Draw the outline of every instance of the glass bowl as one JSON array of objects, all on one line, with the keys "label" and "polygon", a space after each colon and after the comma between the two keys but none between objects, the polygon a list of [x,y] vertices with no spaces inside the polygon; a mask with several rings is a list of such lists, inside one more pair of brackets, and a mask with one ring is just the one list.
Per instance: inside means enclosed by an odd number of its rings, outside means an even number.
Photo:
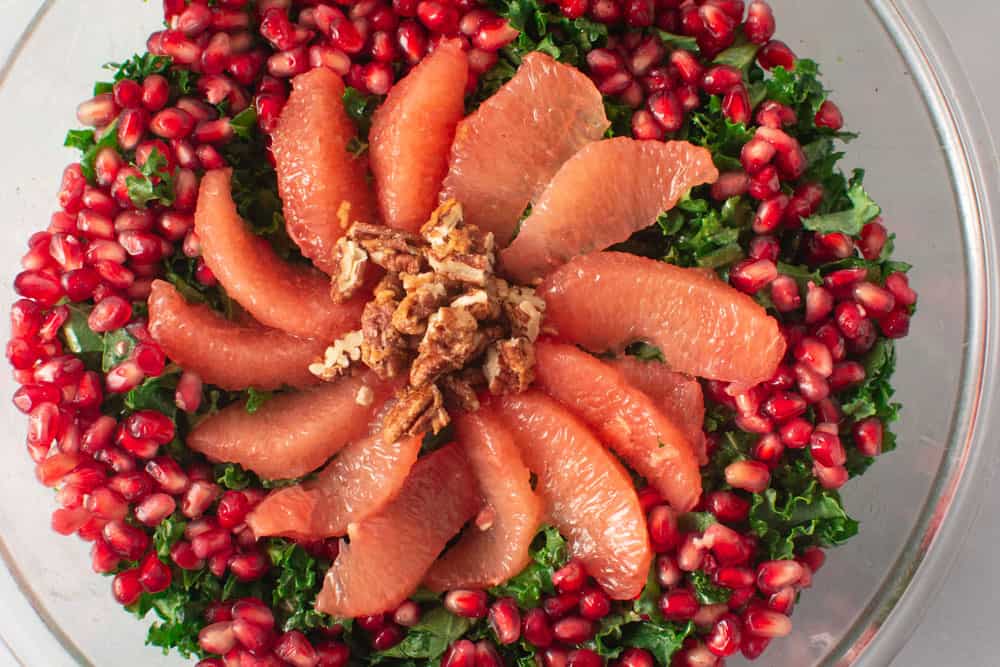
[{"label": "glass bowl", "polygon": [[[828,3],[773,0],[781,37],[799,54],[819,61],[851,128],[863,136],[848,148],[848,163],[868,168],[867,186],[883,207],[900,257],[916,265],[911,278],[921,298],[911,335],[900,344],[896,385],[904,410],[898,426],[899,448],[843,491],[849,509],[861,522],[861,534],[846,546],[830,552],[827,564],[795,610],[793,636],[773,643],[762,664],[777,666],[888,664],[914,628],[966,532],[985,476],[998,457],[984,436],[999,423],[995,403],[997,323],[997,255],[990,214],[998,189],[992,146],[975,99],[931,14],[920,0],[877,0]],[[0,232],[0,284],[11,285],[28,235],[43,227],[53,209],[61,168],[75,157],[60,145],[66,129],[75,125],[73,110],[101,74],[100,65],[143,49],[145,36],[160,23],[158,3],[115,0],[48,0],[42,6],[0,76],[0,127],[5,127],[2,183],[5,223]],[[89,571],[89,544],[55,535],[48,529],[54,494],[37,483],[24,449],[25,419],[6,399],[0,405],[7,428],[0,477],[0,552],[7,566],[0,574],[0,635],[23,665],[181,665],[184,661],[143,646],[145,627],[124,613],[109,595],[110,581]],[[0,393],[9,396],[15,388],[5,372]],[[14,293],[5,287],[0,308],[6,313]]]}]

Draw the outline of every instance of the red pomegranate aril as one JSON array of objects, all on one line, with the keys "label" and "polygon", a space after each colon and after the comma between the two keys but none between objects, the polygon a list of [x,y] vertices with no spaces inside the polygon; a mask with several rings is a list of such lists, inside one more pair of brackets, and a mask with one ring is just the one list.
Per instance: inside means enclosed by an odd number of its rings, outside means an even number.
[{"label": "red pomegranate aril", "polygon": [[94,543],[91,549],[92,568],[96,573],[105,574],[111,573],[119,566],[121,559],[119,555],[101,538],[97,538]]},{"label": "red pomegranate aril", "polygon": [[732,197],[737,197],[746,194],[750,185],[750,178],[745,172],[741,171],[721,172],[717,181],[712,185],[710,190],[712,198],[717,201],[724,201]]},{"label": "red pomegranate aril", "polygon": [[780,460],[785,448],[778,435],[774,433],[767,433],[762,436],[754,446],[752,453],[754,458],[759,461],[769,464],[775,464]]},{"label": "red pomegranate aril", "polygon": [[728,465],[724,472],[726,481],[730,486],[753,493],[759,493],[765,490],[770,482],[770,472],[765,464],[754,461],[737,461]]},{"label": "red pomegranate aril", "polygon": [[836,364],[831,375],[828,379],[828,382],[832,391],[837,392],[861,384],[867,375],[864,366],[857,362],[850,361]]},{"label": "red pomegranate aril", "polygon": [[426,52],[427,48],[427,36],[425,31],[422,26],[413,20],[405,20],[400,23],[396,36],[398,46],[406,57],[407,61],[412,65],[420,61]]},{"label": "red pomegranate aril", "polygon": [[271,564],[270,559],[263,553],[259,551],[250,551],[250,552],[238,554],[230,558],[229,563],[229,569],[238,580],[246,582],[254,581],[260,578],[269,571]]},{"label": "red pomegranate aril", "polygon": [[704,68],[694,54],[689,51],[682,49],[676,49],[670,53],[669,60],[685,83],[692,85],[701,85],[705,73]]},{"label": "red pomegranate aril", "polygon": [[830,100],[826,100],[822,104],[816,114],[814,119],[816,126],[830,129],[834,131],[839,131],[844,126],[844,118],[838,106]]},{"label": "red pomegranate aril", "polygon": [[110,489],[103,487],[91,490],[84,502],[84,508],[92,515],[98,518],[109,520],[120,520],[125,518],[128,512],[128,503],[121,495]]},{"label": "red pomegranate aril", "polygon": [[779,275],[771,284],[771,300],[777,310],[782,313],[786,313],[794,311],[800,308],[802,301],[797,281],[792,277],[783,275]]},{"label": "red pomegranate aril", "polygon": [[57,197],[60,207],[67,213],[73,215],[79,212],[82,206],[82,200],[86,185],[86,181],[79,163],[75,163],[66,167],[63,173],[59,191]]},{"label": "red pomegranate aril", "polygon": [[761,260],[747,259],[734,266],[730,272],[730,283],[739,290],[749,294],[753,294],[772,282],[778,276],[776,264],[769,260]]},{"label": "red pomegranate aril", "polygon": [[196,555],[190,542],[183,540],[179,540],[171,547],[170,554],[171,559],[179,568],[187,570],[198,570],[204,567],[204,561]]},{"label": "red pomegranate aril", "polygon": [[833,490],[841,488],[849,479],[849,474],[845,467],[841,465],[835,466],[825,466],[819,463],[814,463],[813,468],[813,473],[823,488]]},{"label": "red pomegranate aril", "polygon": [[665,589],[670,589],[678,585],[683,580],[683,574],[676,560],[673,556],[664,554],[657,557],[655,565],[656,569],[657,582]]},{"label": "red pomegranate aril", "polygon": [[449,592],[445,595],[443,603],[446,609],[455,615],[467,618],[482,618],[486,616],[487,612],[487,596],[484,591],[476,590],[454,590]]},{"label": "red pomegranate aril", "polygon": [[[418,624],[421,618],[422,613],[419,605],[412,600],[405,600],[393,613],[392,620],[398,625],[405,627],[412,627]],[[518,625],[517,632],[519,637],[520,631],[520,617],[518,612]],[[501,619],[500,624],[504,626],[503,630],[506,631],[505,619]],[[494,632],[499,636],[501,631],[494,627]],[[493,610],[491,607],[491,626],[493,623],[492,616]]]},{"label": "red pomegranate aril", "polygon": [[196,149],[196,153],[200,162],[205,169],[220,169],[226,166],[226,162],[219,152],[212,146],[208,144],[202,144]]},{"label": "red pomegranate aril", "polygon": [[748,191],[751,197],[759,201],[767,201],[777,197],[781,194],[781,186],[779,176],[779,170],[773,165],[767,165],[751,177],[748,186]]},{"label": "red pomegranate aril", "polygon": [[771,640],[765,637],[758,637],[744,631],[740,647],[741,652],[744,657],[750,660],[754,660],[760,657],[767,648]]},{"label": "red pomegranate aril", "polygon": [[744,629],[750,634],[758,637],[773,638],[787,636],[791,631],[791,620],[783,614],[764,609],[749,609],[743,617]]},{"label": "red pomegranate aril", "polygon": [[748,515],[750,507],[750,502],[732,491],[716,491],[709,494],[706,499],[706,509],[714,515],[721,521],[737,523],[745,520]]},{"label": "red pomegranate aril", "polygon": [[889,313],[894,309],[896,305],[894,296],[891,291],[869,282],[862,282],[855,285],[853,289],[853,296],[865,309],[867,313],[876,318]]},{"label": "red pomegranate aril", "polygon": [[704,74],[700,82],[704,91],[712,95],[723,95],[737,85],[741,84],[743,79],[741,72],[735,68],[728,65],[717,65],[708,69]]},{"label": "red pomegranate aril", "polygon": [[743,588],[754,585],[754,572],[748,568],[732,566],[725,566],[719,568],[713,577],[716,583],[727,588]]},{"label": "red pomegranate aril", "polygon": [[231,535],[228,530],[220,529],[211,529],[193,537],[191,541],[193,550],[196,556],[201,559],[207,558],[211,556],[231,550]]},{"label": "red pomegranate aril", "polygon": [[624,71],[625,65],[624,60],[619,53],[613,50],[604,48],[597,48],[588,52],[586,56],[586,61],[590,72],[597,77],[602,78]]},{"label": "red pomegranate aril", "polygon": [[441,663],[441,667],[476,667],[476,645],[470,640],[462,639],[452,643],[442,658]]},{"label": "red pomegranate aril", "polygon": [[595,628],[593,622],[587,619],[575,616],[571,616],[559,620],[555,622],[552,628],[554,638],[566,644],[579,644],[592,638],[594,634]]},{"label": "red pomegranate aril", "polygon": [[122,150],[129,151],[134,149],[142,139],[149,121],[148,113],[144,109],[138,108],[126,109],[118,118],[117,135],[119,145]]},{"label": "red pomegranate aril", "polygon": [[714,656],[725,657],[733,655],[739,650],[742,637],[742,622],[735,614],[726,613],[714,624],[710,632],[705,638],[705,646]]},{"label": "red pomegranate aril", "polygon": [[723,114],[732,122],[746,125],[750,122],[752,115],[752,110],[749,97],[746,88],[742,85],[736,85],[726,92],[723,100],[722,107]]},{"label": "red pomegranate aril", "polygon": [[168,108],[160,111],[150,121],[149,128],[152,133],[162,138],[170,140],[188,137],[195,127],[195,119],[186,111],[179,108]]},{"label": "red pomegranate aril", "polygon": [[518,30],[511,26],[506,19],[499,18],[483,22],[472,37],[473,46],[490,52],[497,51],[513,41],[520,34]]},{"label": "red pomegranate aril", "polygon": [[672,509],[665,505],[658,505],[650,510],[647,516],[647,524],[651,545],[656,552],[661,553],[670,551],[680,542],[681,536],[678,528],[676,514]]},{"label": "red pomegranate aril", "polygon": [[858,304],[850,302],[840,302],[835,309],[835,321],[840,330],[847,339],[852,340],[857,339],[862,333],[863,322],[865,322],[865,313]]},{"label": "red pomegranate aril", "polygon": [[512,644],[520,638],[521,632],[521,616],[515,600],[511,598],[502,598],[491,605],[489,612],[489,624],[500,644],[505,645]]},{"label": "red pomegranate aril", "polygon": [[135,230],[120,232],[117,239],[134,263],[141,264],[152,264],[160,261],[164,255],[164,248],[160,237],[150,232]]},{"label": "red pomegranate aril", "polygon": [[191,65],[199,61],[202,53],[202,47],[196,42],[190,39],[181,30],[168,30],[163,33],[162,40],[162,48],[165,55],[169,56],[177,63],[185,65]]},{"label": "red pomegranate aril", "polygon": [[577,608],[579,603],[580,595],[577,593],[564,593],[548,597],[543,600],[542,607],[547,615],[553,619],[562,618]]},{"label": "red pomegranate aril", "polygon": [[165,492],[175,495],[179,494],[186,490],[189,484],[189,478],[174,459],[167,457],[159,457],[146,463],[145,470],[160,486]]},{"label": "red pomegranate aril", "polygon": [[140,582],[140,574],[138,568],[123,571],[116,575],[112,584],[112,591],[115,598],[121,605],[128,606],[136,602],[139,598],[143,591],[142,585]]},{"label": "red pomegranate aril", "polygon": [[741,151],[740,159],[742,164],[747,172],[752,175],[758,173],[771,162],[777,152],[774,146],[760,137],[756,137],[745,144]]},{"label": "red pomegranate aril", "polygon": [[111,296],[96,304],[88,317],[88,326],[95,332],[102,333],[121,328],[130,321],[132,314],[131,303],[119,297]]},{"label": "red pomegranate aril", "polygon": [[372,647],[377,651],[385,651],[397,645],[401,641],[405,635],[405,631],[400,627],[394,624],[390,624],[377,632],[372,639]]},{"label": "red pomegranate aril", "polygon": [[570,593],[582,591],[587,579],[587,575],[582,563],[574,559],[569,562],[564,566],[553,572],[551,579],[554,586],[559,593]]},{"label": "red pomegranate aril", "polygon": [[[117,211],[117,206],[112,197],[111,197],[102,190],[88,185],[85,187],[82,199],[82,203],[85,208],[97,213],[107,216],[113,216]],[[71,228],[64,231],[71,232]]]},{"label": "red pomegranate aril", "polygon": [[196,3],[190,3],[183,12],[180,13],[172,24],[173,28],[182,32],[189,37],[196,37],[206,30],[211,25],[213,12],[208,6]]},{"label": "red pomegranate aril", "polygon": [[622,93],[630,86],[633,81],[631,75],[626,72],[623,71],[612,74],[598,82],[598,89],[605,95],[617,95]]},{"label": "red pomegranate aril", "polygon": [[823,377],[829,377],[833,370],[833,358],[830,349],[820,341],[812,337],[805,337],[794,347],[794,358],[801,363],[804,364]]},{"label": "red pomegranate aril", "polygon": [[204,481],[194,481],[185,493],[181,505],[181,510],[184,515],[189,518],[197,518],[204,514],[215,501],[221,493],[220,487],[212,482]]},{"label": "red pomegranate aril", "polygon": [[378,615],[365,616],[355,619],[358,625],[363,629],[370,633],[376,632],[384,627],[387,622],[386,614],[376,614]]},{"label": "red pomegranate aril", "polygon": [[10,314],[11,336],[22,338],[29,338],[38,333],[44,319],[43,308],[37,303],[27,299],[18,299],[11,307]]},{"label": "red pomegranate aril", "polygon": [[883,426],[881,421],[875,417],[871,417],[858,422],[853,426],[852,431],[855,445],[861,454],[868,457],[874,457],[880,455],[882,451],[883,435]]},{"label": "red pomegranate aril", "polygon": [[248,597],[237,601],[232,607],[232,615],[233,619],[241,619],[259,627],[270,628],[274,626],[275,621],[274,616],[270,608],[257,598]]},{"label": "red pomegranate aril", "polygon": [[63,295],[63,290],[59,280],[41,271],[23,271],[16,276],[14,283],[15,289],[20,296],[32,299],[45,306],[53,306]]},{"label": "red pomegranate aril", "polygon": [[431,31],[447,35],[455,35],[458,31],[458,15],[456,10],[452,7],[443,3],[432,0],[424,0],[417,4],[416,10],[418,19]]},{"label": "red pomegranate aril", "polygon": [[142,562],[139,570],[140,574],[139,579],[140,583],[146,591],[152,594],[158,593],[167,589],[170,585],[172,578],[171,570],[166,564],[161,561],[155,550],[150,552]]},{"label": "red pomegranate aril", "polygon": [[607,594],[602,590],[598,588],[593,588],[583,593],[579,604],[580,614],[585,618],[596,621],[605,617],[611,612],[611,601]]},{"label": "red pomegranate aril", "polygon": [[392,68],[389,64],[382,62],[371,62],[364,66],[362,75],[365,89],[370,93],[376,95],[385,95],[392,88],[394,75]]},{"label": "red pomegranate aril", "polygon": [[273,630],[269,627],[260,626],[241,618],[236,618],[232,623],[232,629],[237,641],[253,654],[259,654],[269,649],[274,641],[274,635]]},{"label": "red pomegranate aril", "polygon": [[275,645],[274,652],[277,657],[293,667],[318,667],[319,659],[315,650],[303,633],[294,630],[282,634]]},{"label": "red pomegranate aril", "polygon": [[558,4],[561,12],[568,18],[574,19],[583,17],[587,12],[589,8],[589,0],[559,0]]},{"label": "red pomegranate aril", "polygon": [[194,141],[198,143],[225,143],[229,141],[233,138],[234,134],[229,118],[224,117],[219,119],[204,121],[197,126],[191,136]]},{"label": "red pomegranate aril", "polygon": [[626,648],[622,653],[617,663],[621,667],[655,667],[654,659],[650,653],[644,649],[636,648]]},{"label": "red pomegranate aril", "polygon": [[50,525],[53,530],[61,535],[68,536],[78,531],[92,517],[85,509],[79,508],[58,508],[52,512]]},{"label": "red pomegranate aril", "polygon": [[552,643],[553,639],[552,629],[547,615],[541,608],[534,608],[526,611],[523,622],[522,633],[525,640],[529,643],[538,648],[546,648]]},{"label": "red pomegranate aril", "polygon": [[862,228],[857,244],[864,258],[873,261],[879,259],[883,251],[888,235],[886,228],[879,222],[880,218],[868,223]]},{"label": "red pomegranate aril", "polygon": [[84,125],[92,127],[104,127],[113,121],[119,110],[112,93],[102,93],[77,105],[76,115],[79,122]]},{"label": "red pomegranate aril", "polygon": [[232,650],[236,645],[236,638],[233,632],[232,623],[228,621],[220,621],[206,626],[199,631],[198,639],[198,643],[201,649],[208,653],[219,655],[225,654]]},{"label": "red pomegranate aril", "polygon": [[54,405],[58,403],[62,394],[57,387],[50,383],[27,384],[18,388],[13,397],[13,403],[20,411],[26,414],[30,413],[42,403],[48,403]]},{"label": "red pomegranate aril", "polygon": [[781,426],[779,431],[779,435],[782,441],[787,447],[796,449],[804,447],[808,444],[813,430],[812,424],[808,421],[802,418],[797,417],[788,421]]},{"label": "red pomegranate aril", "polygon": [[626,0],[624,4],[624,18],[627,25],[632,28],[646,28],[653,24],[655,16],[654,0]]},{"label": "red pomegranate aril", "polygon": [[17,371],[23,371],[29,375],[33,375],[31,369],[39,357],[41,351],[37,346],[21,338],[14,338],[7,342],[6,355],[9,362]]},{"label": "red pomegranate aril", "polygon": [[765,594],[773,594],[787,587],[796,585],[803,575],[803,566],[795,560],[776,560],[762,563],[758,566],[756,576],[757,587]]},{"label": "red pomegranate aril", "polygon": [[629,69],[636,76],[641,76],[647,73],[653,67],[661,63],[665,54],[665,49],[660,39],[655,36],[651,35],[646,37],[632,53],[629,62]]},{"label": "red pomegranate aril", "polygon": [[158,525],[175,511],[176,507],[176,502],[172,496],[166,493],[156,493],[148,495],[134,507],[134,513],[137,520],[148,526],[154,526]]},{"label": "red pomegranate aril", "polygon": [[699,9],[699,13],[706,30],[713,38],[720,40],[724,40],[731,37],[735,29],[736,25],[735,20],[715,4],[705,3]]},{"label": "red pomegranate aril", "polygon": [[776,67],[780,67],[790,71],[795,68],[795,63],[797,59],[793,51],[784,42],[777,40],[771,40],[760,49],[757,54],[757,62],[764,70],[770,70]]},{"label": "red pomegranate aril", "polygon": [[618,22],[622,17],[622,6],[613,0],[591,0],[590,9],[590,16],[596,21],[608,25]]},{"label": "red pomegranate aril", "polygon": [[692,591],[685,589],[676,589],[678,590],[668,591],[661,596],[658,605],[660,611],[667,620],[672,621],[684,621],[692,619],[698,611],[699,604]]},{"label": "red pomegranate aril", "polygon": [[753,0],[749,6],[746,19],[743,28],[748,40],[753,43],[763,45],[772,39],[776,28],[776,24],[772,9],[764,0]]},{"label": "red pomegranate aril", "polygon": [[120,520],[112,520],[105,525],[102,531],[103,538],[115,551],[128,560],[138,560],[148,547],[150,540],[147,534],[138,528],[131,526]]}]

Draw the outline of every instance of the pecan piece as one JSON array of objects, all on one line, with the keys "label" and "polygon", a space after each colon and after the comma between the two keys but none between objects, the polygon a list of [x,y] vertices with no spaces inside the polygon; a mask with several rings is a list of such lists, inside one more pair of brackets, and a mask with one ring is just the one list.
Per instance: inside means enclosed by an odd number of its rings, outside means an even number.
[{"label": "pecan piece", "polygon": [[451,306],[455,308],[462,308],[467,310],[478,320],[493,320],[500,316],[501,308],[498,300],[485,289],[481,288],[470,288],[461,295],[452,301]]},{"label": "pecan piece", "polygon": [[491,393],[495,395],[524,392],[534,379],[534,347],[526,337],[517,337],[496,342],[487,349],[485,363],[483,369]]},{"label": "pecan piece", "polygon": [[443,405],[443,396],[438,387],[432,384],[419,387],[408,387],[400,393],[396,401],[386,414],[383,423],[383,437],[385,442],[394,442],[407,435],[419,435],[430,431],[436,434],[450,422],[449,416]]},{"label": "pecan piece", "polygon": [[448,301],[448,288],[442,281],[434,281],[425,283],[409,292],[401,301],[392,318],[392,324],[400,332],[411,335],[420,335],[426,331],[429,317]]},{"label": "pecan piece", "polygon": [[482,335],[479,331],[479,324],[469,312],[461,308],[442,307],[428,319],[426,332],[419,343],[417,356],[410,370],[410,381],[412,385],[419,386],[433,382],[442,375],[461,368],[481,351]]},{"label": "pecan piece", "polygon": [[364,341],[362,331],[353,331],[346,334],[341,338],[337,340],[325,350],[323,359],[309,365],[309,372],[326,381],[333,380],[346,372],[353,361],[358,361],[362,357],[361,348]]},{"label": "pecan piece", "polygon": [[545,301],[537,296],[535,290],[529,287],[510,286],[505,283],[506,288],[500,287],[500,299],[503,313],[510,327],[512,336],[526,338],[533,343],[539,335],[545,307]]},{"label": "pecan piece", "polygon": [[419,273],[425,265],[423,254],[423,241],[419,236],[377,225],[355,223],[349,231],[348,236],[358,242],[367,252],[371,261],[391,273]]},{"label": "pecan piece", "polygon": [[382,379],[395,377],[404,372],[410,360],[411,354],[407,348],[407,342],[404,336],[391,325],[392,315],[398,305],[394,299],[388,298],[381,300],[377,299],[366,304],[362,314],[361,329],[364,341],[361,346],[361,360]]},{"label": "pecan piece", "polygon": [[481,370],[477,368],[469,368],[442,377],[438,383],[445,397],[445,403],[448,409],[469,412],[473,412],[479,409],[480,403],[477,392],[487,384]]},{"label": "pecan piece", "polygon": [[346,237],[342,237],[338,240],[335,250],[335,260],[338,266],[338,273],[332,278],[331,297],[335,303],[342,303],[351,299],[363,285],[368,259],[368,253],[355,241]]}]

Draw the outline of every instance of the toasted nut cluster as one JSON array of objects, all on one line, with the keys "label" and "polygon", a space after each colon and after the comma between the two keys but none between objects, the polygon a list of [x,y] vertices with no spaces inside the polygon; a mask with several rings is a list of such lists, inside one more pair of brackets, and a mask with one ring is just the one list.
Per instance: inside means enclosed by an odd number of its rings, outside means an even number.
[{"label": "toasted nut cluster", "polygon": [[346,372],[358,360],[383,378],[408,377],[384,420],[384,436],[389,439],[431,431],[437,434],[449,421],[447,409],[476,410],[479,406],[476,392],[487,388],[493,395],[524,391],[533,380],[534,348],[544,313],[544,301],[530,288],[510,284],[495,275],[496,253],[493,235],[464,223],[461,205],[453,200],[441,204],[417,235],[375,225],[355,223],[337,245],[339,271],[332,281],[332,298],[340,303],[351,298],[364,286],[375,265],[384,272],[363,312],[360,330],[349,333],[328,348],[324,358],[310,366],[311,373],[330,381]]}]

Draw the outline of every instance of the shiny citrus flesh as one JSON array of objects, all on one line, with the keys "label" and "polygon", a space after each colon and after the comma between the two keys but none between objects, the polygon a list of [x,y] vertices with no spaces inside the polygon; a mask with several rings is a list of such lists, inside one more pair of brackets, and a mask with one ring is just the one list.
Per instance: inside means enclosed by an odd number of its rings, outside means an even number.
[{"label": "shiny citrus flesh", "polygon": [[675,422],[686,435],[702,465],[707,463],[703,425],[705,410],[703,392],[700,383],[689,376],[672,371],[662,362],[641,360],[633,356],[624,356],[607,362],[621,372],[628,382],[652,398],[661,411]]},{"label": "shiny citrus flesh", "polygon": [[669,367],[677,372],[750,386],[772,377],[785,352],[786,345],[776,320],[751,298],[718,280],[707,277],[700,272],[625,253],[600,252],[574,258],[545,278],[538,292],[547,303],[546,322],[560,337],[594,352],[622,352],[631,342],[644,341],[660,349]]},{"label": "shiny citrus flesh", "polygon": [[645,478],[678,511],[685,512],[693,509],[701,494],[701,476],[692,445],[677,423],[665,415],[647,395],[627,382],[620,371],[574,346],[540,341],[535,345],[537,386],[580,418],[633,469]]},{"label": "shiny citrus flesh", "polygon": [[501,255],[504,272],[521,283],[533,283],[574,256],[604,249],[626,240],[634,233],[655,223],[660,214],[672,208],[692,187],[717,180],[718,174],[708,150],[683,141],[659,142],[619,137],[589,144],[564,163],[535,203],[530,214],[523,222],[517,237]]},{"label": "shiny citrus flesh", "polygon": [[499,400],[499,414],[512,433],[528,467],[538,477],[537,490],[545,501],[548,518],[568,540],[572,555],[582,561],[588,573],[615,599],[632,599],[640,593],[646,581],[651,558],[645,519],[629,474],[586,425],[559,403],[535,389],[520,394],[505,396]]},{"label": "shiny citrus flesh", "polygon": [[255,323],[244,323],[228,320],[206,305],[187,302],[171,284],[156,279],[152,285],[148,302],[150,334],[171,360],[200,377],[203,381],[227,390],[239,390],[251,387],[264,390],[278,389],[283,386],[303,387],[319,383],[318,379],[307,370],[308,365],[323,354],[326,344],[321,341],[298,338],[282,331],[265,327]]},{"label": "shiny citrus flesh", "polygon": [[602,137],[609,125],[600,92],[580,70],[557,62],[542,52],[532,52],[524,58],[515,76],[458,125],[441,199],[455,198],[462,203],[467,221],[495,234],[498,244],[504,246],[511,240],[524,209],[546,186],[562,164],[585,145]]},{"label": "shiny citrus flesh", "polygon": [[458,123],[465,115],[464,99],[468,75],[468,60],[460,45],[454,41],[444,41],[394,86],[374,115],[369,136],[369,151],[371,168],[375,180],[379,212],[384,223],[395,228],[415,232],[426,222],[437,205],[441,185],[448,168],[448,156]]},{"label": "shiny citrus flesh", "polygon": [[463,449],[477,480],[488,514],[488,527],[480,528],[477,524],[467,527],[462,537],[433,566],[424,581],[425,586],[434,591],[442,591],[451,589],[486,588],[500,584],[519,573],[530,561],[529,547],[542,521],[543,505],[541,498],[532,490],[529,471],[522,459],[521,454],[510,433],[490,407],[483,407],[474,413],[456,415],[454,419],[457,441]]},{"label": "shiny citrus flesh", "polygon": [[312,541],[346,534],[349,523],[363,520],[381,509],[398,494],[420,451],[421,438],[410,437],[388,444],[377,434],[351,442],[315,477],[300,484],[272,491],[247,518],[247,523],[258,539],[265,536],[283,536],[302,541]]},{"label": "shiny citrus flesh", "polygon": [[449,541],[481,507],[475,480],[463,452],[456,444],[449,444],[418,460],[396,498],[378,512],[359,523],[352,523],[348,528],[348,541],[341,544],[338,557],[326,575],[322,589],[317,598],[316,609],[339,618],[347,618],[377,614],[394,609],[416,590],[428,570]]},{"label": "shiny citrus flesh", "polygon": [[[380,381],[370,372],[356,376],[344,377],[316,388],[280,394],[267,401],[254,413],[247,413],[243,402],[237,402],[206,418],[195,427],[187,438],[187,445],[216,462],[234,462],[266,479],[287,479],[299,477],[317,469],[347,444],[366,435],[374,414],[391,395],[393,386]],[[358,401],[359,391],[363,393],[372,392],[372,401]]]},{"label": "shiny citrus flesh", "polygon": [[363,306],[361,297],[345,304],[334,304],[330,298],[330,279],[320,272],[303,264],[291,264],[281,259],[265,239],[255,236],[240,217],[232,198],[229,170],[214,170],[205,174],[201,183],[195,217],[195,229],[200,242],[203,258],[229,296],[236,301],[260,323],[298,336],[330,341],[358,326]]},{"label": "shiny citrus flesh", "polygon": [[357,134],[357,128],[345,111],[343,99],[345,87],[339,76],[330,69],[319,67],[292,79],[292,90],[273,134],[272,149],[288,234],[305,256],[326,273],[333,274],[336,270],[333,252],[337,240],[345,233],[347,225],[356,221],[375,223],[374,196],[367,180],[365,160],[352,153],[348,146]]}]

